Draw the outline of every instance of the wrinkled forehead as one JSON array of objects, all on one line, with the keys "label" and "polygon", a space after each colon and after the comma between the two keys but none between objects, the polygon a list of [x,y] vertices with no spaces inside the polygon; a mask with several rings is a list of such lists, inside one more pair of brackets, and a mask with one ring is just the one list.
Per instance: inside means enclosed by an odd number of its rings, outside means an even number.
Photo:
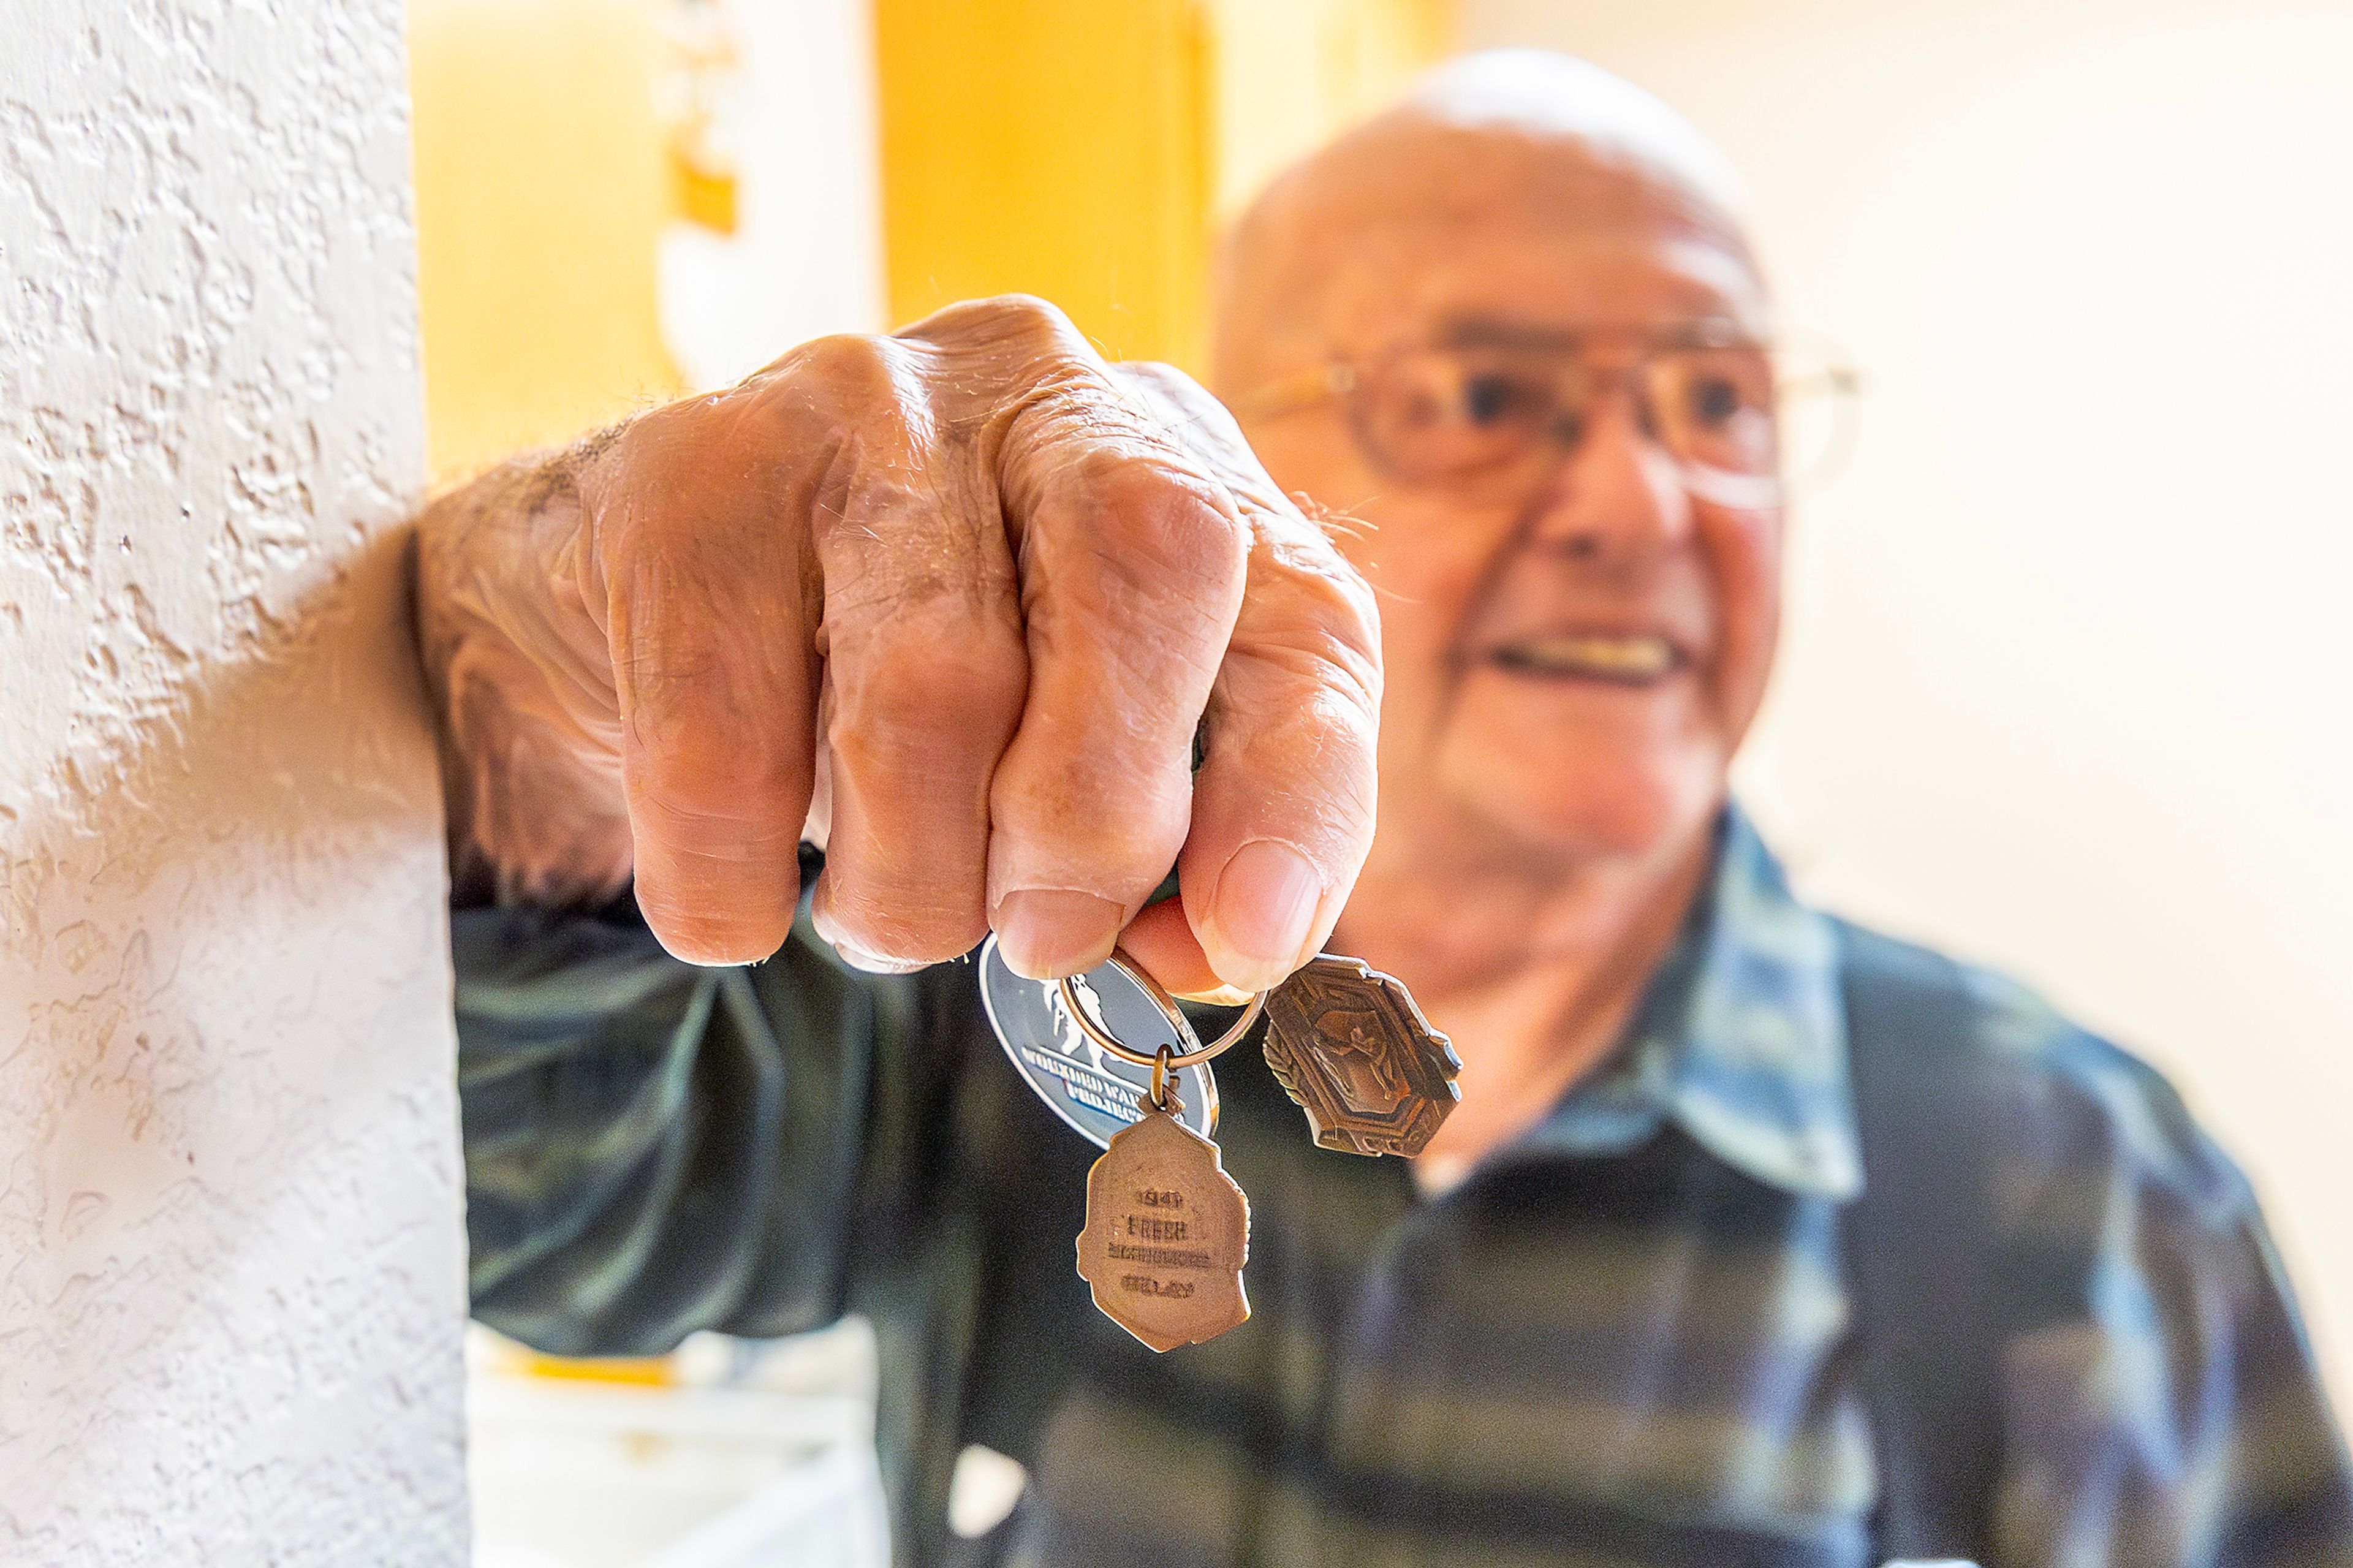
[{"label": "wrinkled forehead", "polygon": [[1746,250],[1715,235],[1672,226],[1487,223],[1390,225],[1339,238],[1313,309],[1302,314],[1319,327],[1324,354],[1349,357],[1394,343],[1516,336],[1534,340],[1658,334],[1697,324],[1725,327],[1747,336],[1768,333],[1767,292]]},{"label": "wrinkled forehead", "polygon": [[1661,329],[1703,320],[1760,334],[1767,329],[1767,290],[1737,220],[1712,186],[1643,152],[1577,136],[1508,128],[1402,123],[1300,169],[1264,200],[1234,237],[1222,302],[1219,379],[1229,384],[1287,372],[1335,354],[1347,358],[1402,341],[1430,341],[1483,326],[1567,335]]}]

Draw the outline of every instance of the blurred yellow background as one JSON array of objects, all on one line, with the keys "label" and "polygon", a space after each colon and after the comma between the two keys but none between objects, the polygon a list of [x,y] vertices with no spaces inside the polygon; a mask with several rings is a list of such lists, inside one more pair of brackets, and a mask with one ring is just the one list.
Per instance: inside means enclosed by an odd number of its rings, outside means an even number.
[{"label": "blurred yellow background", "polygon": [[409,8],[420,314],[428,416],[428,461],[440,478],[522,447],[561,441],[642,401],[679,391],[679,374],[657,321],[657,237],[675,209],[653,87],[662,43],[652,0],[417,0]]},{"label": "blurred yellow background", "polygon": [[[909,322],[952,300],[1017,290],[1051,298],[1111,356],[1200,363],[1207,260],[1217,226],[1268,174],[1386,100],[1451,42],[1451,0],[877,0],[871,12],[833,3],[768,6],[707,0],[412,0],[409,16],[422,321],[431,466],[444,479],[525,447],[559,442],[635,406],[759,363],[796,339],[747,343],[742,357],[681,346],[681,333],[758,332],[758,321],[711,307],[710,294],[809,288],[802,257],[816,247],[856,255],[876,276],[861,320],[852,305],[824,326],[870,331]],[[796,204],[792,171],[835,166],[835,188],[855,184],[860,151],[875,159],[880,213],[823,189]],[[775,100],[812,94],[833,107],[794,137],[776,135]],[[768,256],[723,268],[728,241]],[[760,211],[772,219],[773,245],[746,233]],[[765,204],[735,187],[766,180],[776,198]],[[871,83],[843,81],[864,65]]]}]

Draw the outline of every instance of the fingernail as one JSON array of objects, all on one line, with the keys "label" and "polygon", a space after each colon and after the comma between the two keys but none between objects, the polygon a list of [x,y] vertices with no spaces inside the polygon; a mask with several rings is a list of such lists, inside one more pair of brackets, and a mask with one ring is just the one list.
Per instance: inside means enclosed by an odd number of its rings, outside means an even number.
[{"label": "fingernail", "polygon": [[1280,840],[1263,839],[1246,844],[1229,859],[1217,885],[1212,923],[1217,944],[1228,950],[1218,972],[1229,984],[1257,991],[1276,984],[1300,960],[1318,911],[1323,889],[1314,868],[1299,850]]},{"label": "fingernail", "polygon": [[1071,889],[1028,889],[1007,892],[997,904],[994,922],[1000,952],[1008,966],[1025,977],[1041,981],[1091,970],[1109,958],[1126,913],[1122,906],[1094,895]]},{"label": "fingernail", "polygon": [[923,962],[894,959],[872,953],[852,943],[837,937],[830,940],[839,956],[849,966],[863,972],[881,975],[911,973],[929,966]]},{"label": "fingernail", "polygon": [[909,974],[928,966],[924,962],[892,958],[873,952],[850,939],[836,926],[830,907],[830,890],[821,879],[811,902],[811,921],[820,938],[832,947],[843,963],[855,969],[875,974]]},{"label": "fingernail", "polygon": [[1231,985],[1220,985],[1211,990],[1176,994],[1180,999],[1221,1007],[1240,1007],[1249,1003],[1253,994]]}]

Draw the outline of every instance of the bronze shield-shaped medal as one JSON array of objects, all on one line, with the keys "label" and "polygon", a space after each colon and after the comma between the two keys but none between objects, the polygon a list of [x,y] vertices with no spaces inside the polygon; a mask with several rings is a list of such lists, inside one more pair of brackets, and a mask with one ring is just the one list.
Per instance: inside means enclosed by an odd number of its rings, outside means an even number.
[{"label": "bronze shield-shaped medal", "polygon": [[1089,1174],[1085,1223],[1077,1243],[1078,1268],[1100,1310],[1155,1352],[1205,1341],[1245,1321],[1250,1314],[1241,1273],[1248,1252],[1249,1210],[1242,1190],[1223,1170],[1217,1146],[1147,1102],[1143,1119],[1113,1135]]},{"label": "bronze shield-shaped medal", "polygon": [[1427,1144],[1460,1098],[1454,1080],[1461,1064],[1446,1037],[1430,1027],[1402,984],[1353,958],[1321,953],[1269,995],[1263,1054],[1279,1081],[1305,1112],[1318,1145],[1361,1154],[1415,1155]]}]

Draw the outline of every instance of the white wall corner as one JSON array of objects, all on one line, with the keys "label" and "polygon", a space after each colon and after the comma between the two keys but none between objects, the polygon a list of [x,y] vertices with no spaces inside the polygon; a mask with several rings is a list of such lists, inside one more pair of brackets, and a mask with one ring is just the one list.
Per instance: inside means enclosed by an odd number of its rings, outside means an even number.
[{"label": "white wall corner", "polygon": [[438,795],[406,620],[398,527],[417,500],[423,468],[404,62],[398,0],[53,0],[11,10],[0,55],[0,1558],[13,1563],[459,1564],[466,1552],[460,1407],[464,1255]]}]

